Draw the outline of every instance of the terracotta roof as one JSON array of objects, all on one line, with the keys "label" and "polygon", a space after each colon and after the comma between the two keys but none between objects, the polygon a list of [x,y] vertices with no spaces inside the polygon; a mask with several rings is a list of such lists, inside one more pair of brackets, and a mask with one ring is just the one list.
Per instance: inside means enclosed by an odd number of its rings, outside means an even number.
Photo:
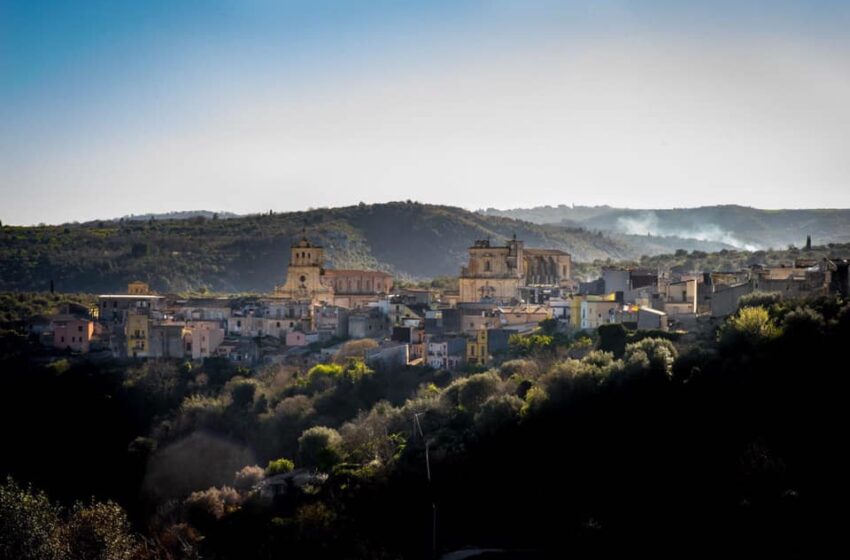
[{"label": "terracotta roof", "polygon": [[388,273],[380,271],[345,269],[326,269],[325,274],[327,276],[367,276],[392,278],[392,275]]},{"label": "terracotta roof", "polygon": [[561,250],[555,249],[545,249],[527,248],[524,249],[525,253],[533,256],[536,255],[542,255],[565,256],[569,256],[569,254]]}]

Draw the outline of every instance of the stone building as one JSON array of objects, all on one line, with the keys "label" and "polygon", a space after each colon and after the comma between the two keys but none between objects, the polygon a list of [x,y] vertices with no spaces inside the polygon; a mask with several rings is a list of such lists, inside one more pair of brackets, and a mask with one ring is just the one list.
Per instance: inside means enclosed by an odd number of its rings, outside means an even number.
[{"label": "stone building", "polygon": [[552,249],[528,249],[515,236],[504,246],[493,246],[489,239],[476,241],[469,249],[469,261],[467,266],[462,267],[459,281],[460,303],[486,301],[508,303],[519,300],[521,288],[531,286],[563,287],[567,285],[571,270],[571,256],[563,251]]},{"label": "stone building", "polygon": [[324,247],[312,244],[304,235],[299,242],[292,245],[285,284],[275,289],[275,295],[282,298],[328,304],[349,308],[357,308],[375,300],[378,296],[389,293],[393,286],[392,276],[387,272],[343,269],[324,269]]}]

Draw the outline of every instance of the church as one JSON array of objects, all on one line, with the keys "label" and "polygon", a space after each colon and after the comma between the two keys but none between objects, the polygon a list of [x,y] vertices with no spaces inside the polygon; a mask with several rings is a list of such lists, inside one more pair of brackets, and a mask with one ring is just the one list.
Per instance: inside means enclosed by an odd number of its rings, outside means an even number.
[{"label": "church", "polygon": [[311,243],[304,234],[299,242],[292,244],[285,283],[275,288],[275,295],[287,299],[329,304],[347,308],[357,308],[374,301],[379,297],[391,292],[393,285],[393,276],[385,272],[377,271],[342,269],[324,269],[324,247]]},{"label": "church", "polygon": [[564,251],[553,249],[532,249],[524,247],[524,242],[516,239],[516,235],[503,246],[494,246],[489,239],[476,241],[469,249],[469,261],[467,266],[462,267],[459,281],[460,303],[487,302],[506,304],[520,301],[522,289],[531,287],[548,288],[562,288],[568,285],[571,272],[571,256]]}]

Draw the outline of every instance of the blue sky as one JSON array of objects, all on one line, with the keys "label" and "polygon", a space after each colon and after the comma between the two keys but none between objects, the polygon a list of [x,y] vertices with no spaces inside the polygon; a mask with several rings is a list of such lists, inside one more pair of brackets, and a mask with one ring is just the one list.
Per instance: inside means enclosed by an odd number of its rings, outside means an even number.
[{"label": "blue sky", "polygon": [[309,1],[0,1],[0,220],[7,224],[52,223],[173,210],[281,211],[408,198],[471,208],[567,204],[606,204],[639,207],[668,207],[736,203],[765,207],[850,207],[850,35],[850,2],[724,1],[697,3],[651,0],[639,2],[473,1],[392,2],[315,0]]}]

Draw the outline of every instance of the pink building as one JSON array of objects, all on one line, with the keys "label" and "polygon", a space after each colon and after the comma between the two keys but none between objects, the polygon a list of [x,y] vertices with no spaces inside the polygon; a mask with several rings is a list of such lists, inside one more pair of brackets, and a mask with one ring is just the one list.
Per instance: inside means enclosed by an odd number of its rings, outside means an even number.
[{"label": "pink building", "polygon": [[76,352],[81,352],[85,353],[89,351],[91,339],[94,332],[94,326],[93,322],[87,319],[82,319],[69,315],[57,315],[51,319],[53,334],[53,347],[60,349],[69,349]]},{"label": "pink building", "polygon": [[187,323],[183,331],[183,341],[185,354],[195,360],[203,359],[213,356],[220,345],[224,342],[225,332],[218,322],[210,321],[193,321]]},{"label": "pink building", "polygon": [[286,346],[304,346],[308,345],[307,337],[304,332],[296,331],[291,331],[286,333]]}]

